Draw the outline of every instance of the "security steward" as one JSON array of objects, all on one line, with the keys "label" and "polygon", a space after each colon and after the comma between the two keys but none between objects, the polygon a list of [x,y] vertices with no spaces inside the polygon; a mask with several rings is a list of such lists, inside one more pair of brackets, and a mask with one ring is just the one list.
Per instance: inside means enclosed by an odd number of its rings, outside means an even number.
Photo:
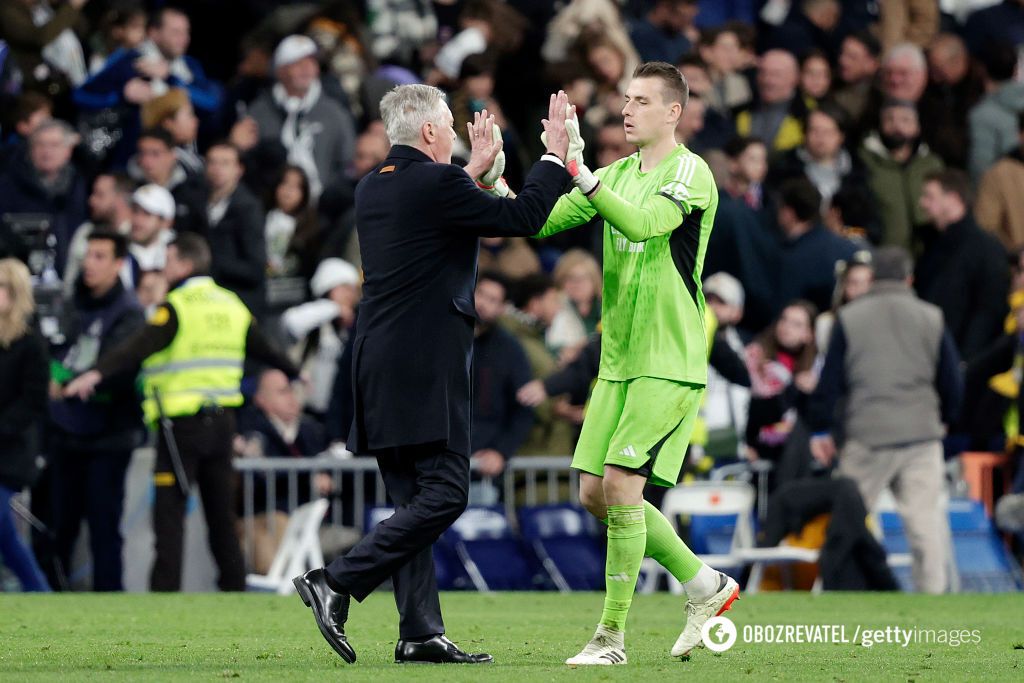
[{"label": "security steward", "polygon": [[[257,328],[250,312],[234,293],[219,287],[208,274],[212,257],[208,245],[200,236],[183,233],[168,245],[164,274],[173,288],[140,331],[99,358],[95,367],[73,380],[65,389],[65,396],[89,397],[103,378],[141,366],[145,395],[143,410],[148,424],[158,425],[162,418],[170,418],[170,428],[159,432],[154,480],[156,491],[153,524],[156,541],[156,558],[151,577],[152,591],[179,591],[181,584],[183,522],[188,490],[198,484],[208,528],[210,548],[219,569],[218,587],[226,592],[245,590],[244,562],[235,529],[236,520],[233,507],[235,478],[231,463],[232,439],[236,431],[234,409],[244,403],[240,387],[245,357],[253,358],[295,377],[298,371],[285,356],[273,349]],[[176,473],[183,471],[189,484],[183,487]]]}]

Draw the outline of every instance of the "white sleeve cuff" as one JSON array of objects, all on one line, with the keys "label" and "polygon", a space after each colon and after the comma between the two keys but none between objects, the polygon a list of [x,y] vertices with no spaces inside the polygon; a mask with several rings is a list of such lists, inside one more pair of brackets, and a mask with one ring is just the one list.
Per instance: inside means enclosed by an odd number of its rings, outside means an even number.
[{"label": "white sleeve cuff", "polygon": [[565,163],[559,158],[555,155],[551,153],[545,153],[541,158],[541,160],[546,160],[551,161],[555,163],[564,168],[565,168]]}]

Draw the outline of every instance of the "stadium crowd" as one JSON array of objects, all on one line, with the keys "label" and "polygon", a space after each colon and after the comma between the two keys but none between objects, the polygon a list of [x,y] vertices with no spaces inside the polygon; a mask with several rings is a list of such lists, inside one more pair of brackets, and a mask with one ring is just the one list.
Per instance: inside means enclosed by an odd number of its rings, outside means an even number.
[{"label": "stadium crowd", "polygon": [[[677,65],[691,89],[677,138],[709,163],[719,188],[719,206],[703,269],[711,365],[707,397],[688,461],[688,477],[736,460],[773,462],[771,489],[824,472],[833,462],[814,448],[815,404],[839,391],[817,386],[841,308],[872,290],[873,251],[898,246],[913,256],[912,291],[941,311],[953,356],[942,412],[950,455],[965,449],[1020,452],[1019,410],[1024,312],[1024,79],[1020,70],[1024,9],[1022,0],[730,0],[323,0],[317,3],[258,0],[6,0],[0,8],[0,242],[0,310],[0,553],[29,590],[60,585],[48,559],[38,564],[18,542],[7,506],[11,495],[31,485],[33,511],[54,533],[53,543],[37,542],[37,553],[68,564],[83,519],[88,520],[95,590],[122,589],[120,523],[128,458],[146,437],[133,376],[115,377],[89,402],[62,397],[61,387],[141,325],[166,295],[165,252],[176,234],[195,233],[210,243],[213,279],[242,298],[260,325],[304,370],[295,383],[279,370],[250,365],[235,445],[239,456],[312,456],[345,441],[352,415],[350,338],[360,306],[360,262],[354,222],[354,185],[386,158],[389,146],[377,109],[381,96],[396,84],[423,82],[446,90],[455,120],[456,157],[468,158],[466,123],[486,108],[502,130],[509,186],[520,188],[528,163],[542,152],[538,126],[549,92],[564,88],[579,113],[590,166],[597,169],[629,154],[621,113],[625,86],[638,63],[659,59]],[[489,238],[481,240],[474,381],[473,458],[483,479],[499,478],[511,456],[572,453],[600,352],[602,221],[544,240]],[[849,316],[843,324],[846,338],[872,333],[849,324],[902,326],[905,320]],[[476,502],[495,502],[501,488],[475,485]],[[1024,492],[1024,469],[1018,461],[1015,491]],[[330,479],[317,477],[316,489],[330,491]]]}]

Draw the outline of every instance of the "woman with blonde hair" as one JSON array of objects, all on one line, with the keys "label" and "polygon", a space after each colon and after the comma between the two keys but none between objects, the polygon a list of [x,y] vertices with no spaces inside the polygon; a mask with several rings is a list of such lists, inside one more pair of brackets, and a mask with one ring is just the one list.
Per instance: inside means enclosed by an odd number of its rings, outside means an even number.
[{"label": "woman with blonde hair", "polygon": [[546,345],[559,354],[568,350],[573,358],[576,351],[585,344],[589,336],[595,332],[601,315],[601,300],[602,280],[601,269],[595,258],[587,250],[571,249],[561,256],[556,264],[553,275],[556,286],[565,298],[564,306],[554,318],[545,338]]},{"label": "woman with blonde hair", "polygon": [[10,504],[11,498],[24,487],[32,483],[37,473],[35,462],[38,424],[45,414],[47,405],[48,365],[46,350],[41,339],[32,329],[30,319],[35,307],[28,268],[17,259],[0,259],[0,556],[9,568],[19,579],[25,591],[49,591],[49,586],[30,549],[23,544],[16,530]]}]

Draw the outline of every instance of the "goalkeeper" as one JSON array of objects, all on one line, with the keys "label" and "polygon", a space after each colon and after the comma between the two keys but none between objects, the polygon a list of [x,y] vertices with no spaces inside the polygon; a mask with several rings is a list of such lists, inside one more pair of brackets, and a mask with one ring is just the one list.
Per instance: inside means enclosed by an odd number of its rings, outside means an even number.
[{"label": "goalkeeper", "polygon": [[[593,173],[583,164],[578,122],[567,120],[571,143],[566,161],[576,189],[559,200],[537,237],[545,237],[589,222],[596,212],[605,219],[604,242],[603,337],[599,373],[571,466],[581,471],[580,503],[609,526],[604,611],[594,636],[580,653],[566,661],[570,665],[625,664],[624,634],[627,615],[644,555],[653,557],[681,582],[687,595],[685,628],[672,649],[672,656],[686,655],[701,641],[701,628],[708,619],[726,610],[739,593],[735,580],[705,565],[681,540],[668,520],[641,495],[647,481],[669,488],[676,483],[706,383],[707,363],[701,271],[718,201],[717,189],[706,163],[675,140],[675,128],[688,97],[688,87],[677,68],[664,62],[642,63],[633,74],[622,112],[627,140],[640,151]],[[507,187],[490,173],[495,193],[508,194]]]}]

